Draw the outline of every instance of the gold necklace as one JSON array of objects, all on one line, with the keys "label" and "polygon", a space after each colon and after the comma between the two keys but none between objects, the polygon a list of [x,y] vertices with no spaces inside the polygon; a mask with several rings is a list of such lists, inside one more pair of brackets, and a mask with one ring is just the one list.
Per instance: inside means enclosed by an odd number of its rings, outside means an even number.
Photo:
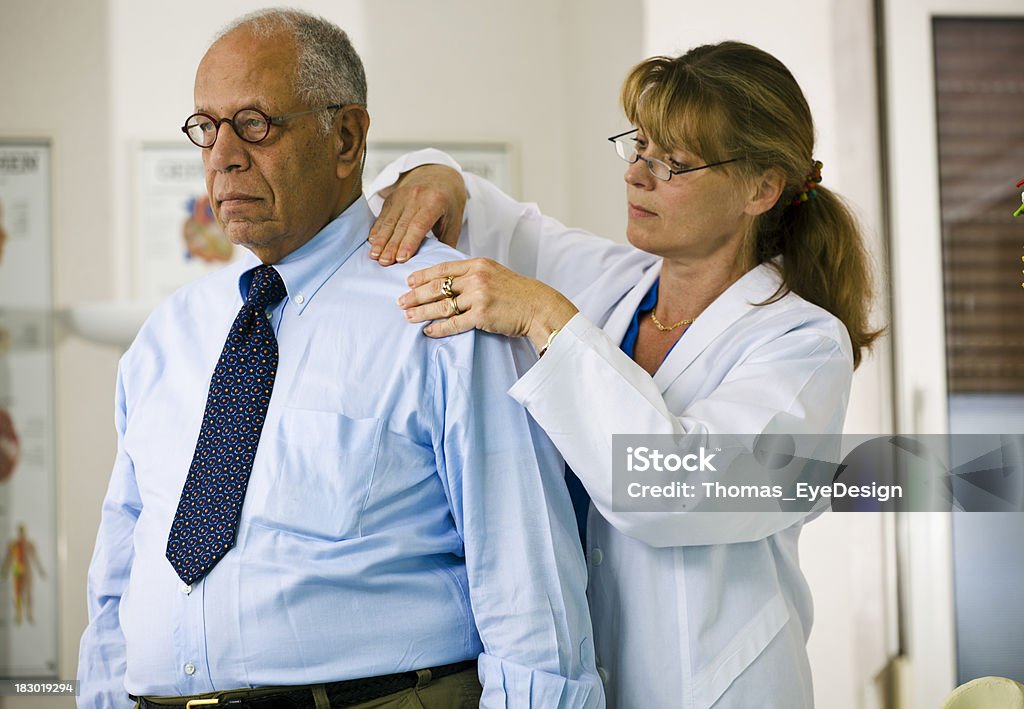
[{"label": "gold necklace", "polygon": [[655,314],[656,305],[650,312],[650,318],[658,330],[662,332],[666,332],[671,331],[681,326],[692,324],[695,320],[695,318],[681,320],[670,326],[666,326],[658,320]]}]

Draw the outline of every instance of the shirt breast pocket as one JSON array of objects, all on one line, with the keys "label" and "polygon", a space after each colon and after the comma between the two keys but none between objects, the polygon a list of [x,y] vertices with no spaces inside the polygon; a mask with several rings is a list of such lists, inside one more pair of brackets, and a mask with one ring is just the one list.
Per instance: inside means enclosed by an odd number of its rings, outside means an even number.
[{"label": "shirt breast pocket", "polygon": [[254,514],[253,523],[290,533],[334,541],[360,536],[360,519],[372,482],[381,440],[382,420],[375,418],[353,418],[334,412],[289,408],[283,411],[271,441],[273,449],[267,460],[271,469],[261,511]]}]

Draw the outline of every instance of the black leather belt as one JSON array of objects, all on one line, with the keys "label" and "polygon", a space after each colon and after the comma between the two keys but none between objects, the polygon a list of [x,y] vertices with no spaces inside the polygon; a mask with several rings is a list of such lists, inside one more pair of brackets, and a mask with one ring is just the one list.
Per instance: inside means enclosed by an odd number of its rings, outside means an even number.
[{"label": "black leather belt", "polygon": [[[137,697],[129,694],[131,699],[139,702],[139,707],[143,709],[166,709],[171,706],[183,709],[199,709],[206,706],[229,707],[248,709],[315,709],[314,691],[325,692],[332,709],[351,706],[415,687],[419,681],[416,670],[375,677],[347,680],[319,685],[228,690],[186,697]],[[432,679],[438,679],[477,667],[475,659],[428,669]]]}]

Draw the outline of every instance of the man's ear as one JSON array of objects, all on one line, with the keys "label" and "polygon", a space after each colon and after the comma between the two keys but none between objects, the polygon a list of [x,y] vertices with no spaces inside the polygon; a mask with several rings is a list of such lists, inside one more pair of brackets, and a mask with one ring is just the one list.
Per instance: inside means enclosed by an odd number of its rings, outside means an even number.
[{"label": "man's ear", "polygon": [[765,171],[753,181],[751,195],[747,203],[745,212],[753,216],[757,216],[771,210],[775,205],[785,188],[785,177],[782,171],[775,168],[771,168]]},{"label": "man's ear", "polygon": [[335,118],[334,128],[338,153],[337,158],[337,174],[340,179],[345,179],[349,177],[359,168],[366,145],[366,139],[370,123],[370,117],[365,107],[353,104],[342,107]]}]

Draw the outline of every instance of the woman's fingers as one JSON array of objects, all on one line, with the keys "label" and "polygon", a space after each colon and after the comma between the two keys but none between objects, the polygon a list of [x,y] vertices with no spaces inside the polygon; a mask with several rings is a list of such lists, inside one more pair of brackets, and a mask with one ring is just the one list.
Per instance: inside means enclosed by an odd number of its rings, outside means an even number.
[{"label": "woman's fingers", "polygon": [[368,239],[371,245],[370,257],[379,261],[380,255],[389,242],[393,235],[397,222],[401,215],[402,207],[396,205],[389,195],[385,200],[380,213],[371,227]]},{"label": "woman's fingers", "polygon": [[436,203],[429,201],[417,201],[417,195],[410,196],[405,193],[393,192],[385,201],[384,206],[370,233],[371,246],[370,257],[376,259],[382,266],[407,260],[417,251],[433,225],[444,215]]},{"label": "woman's fingers", "polygon": [[468,294],[460,294],[449,297],[442,297],[441,299],[415,306],[405,308],[405,315],[407,320],[414,323],[458,317],[464,315],[472,310],[472,300]]},{"label": "woman's fingers", "polygon": [[460,234],[467,195],[461,175],[450,168],[438,165],[425,165],[403,174],[396,185],[388,191],[380,215],[371,229],[369,237],[371,244],[370,256],[383,265],[406,261],[418,251],[424,239],[432,228],[442,242],[454,246]]},{"label": "woman's fingers", "polygon": [[535,327],[535,315],[552,304],[567,303],[572,310],[554,325],[544,324],[543,338],[548,338],[550,329],[561,326],[576,310],[561,294],[542,283],[519,275],[491,260],[477,258],[461,261],[445,262],[410,274],[407,281],[413,288],[399,298],[399,304],[405,311],[408,321],[414,323],[431,322],[423,332],[432,337],[444,337],[476,328],[489,332],[513,337],[527,335],[542,328]]},{"label": "woman's fingers", "polygon": [[[398,299],[399,306],[407,310],[414,307],[436,302],[461,293],[463,289],[469,282],[469,276],[473,267],[469,261],[452,261],[443,263],[412,273],[407,279],[408,285],[420,284],[413,287]],[[464,287],[459,286],[460,278]]]},{"label": "woman's fingers", "polygon": [[[413,290],[436,281],[437,294],[441,293],[440,288],[444,278],[450,276],[455,280],[473,273],[486,270],[491,262],[487,259],[474,258],[464,260],[443,262],[411,273],[407,278],[407,283]],[[457,291],[457,286],[452,288]]]},{"label": "woman's fingers", "polygon": [[422,330],[428,336],[434,338],[439,338],[446,337],[468,331],[476,327],[472,319],[468,314],[464,314],[433,322]]},{"label": "woman's fingers", "polygon": [[434,338],[442,338],[471,330],[479,325],[472,306],[472,300],[469,294],[460,294],[405,309],[405,316],[410,323],[430,322],[422,331],[427,335]]}]

